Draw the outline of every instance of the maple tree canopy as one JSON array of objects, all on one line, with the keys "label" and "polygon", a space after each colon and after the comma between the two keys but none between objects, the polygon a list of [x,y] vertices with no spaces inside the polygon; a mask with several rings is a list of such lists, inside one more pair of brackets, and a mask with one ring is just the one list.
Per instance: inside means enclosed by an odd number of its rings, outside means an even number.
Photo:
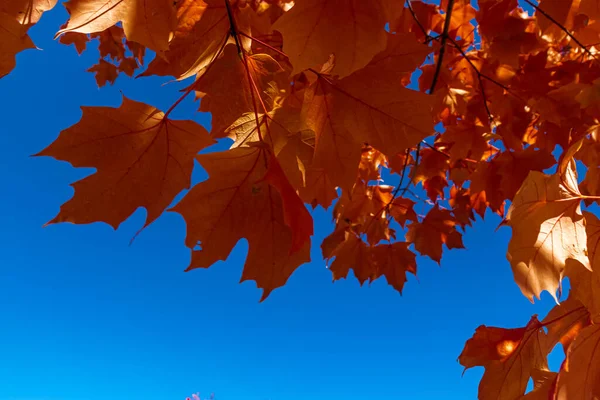
[{"label": "maple tree canopy", "polygon": [[[167,210],[180,213],[186,223],[191,262],[187,269],[206,268],[227,257],[240,238],[248,241],[249,249],[241,280],[255,280],[265,299],[274,289],[283,286],[297,268],[309,261],[314,222],[308,209],[320,206],[333,212],[334,230],[320,245],[335,280],[347,277],[351,269],[361,283],[382,278],[401,293],[408,273],[417,274],[417,253],[440,263],[446,250],[464,248],[462,234],[479,217],[496,213],[513,232],[506,255],[517,285],[531,302],[547,290],[558,303],[543,320],[533,317],[523,328],[478,327],[458,359],[465,368],[485,367],[478,398],[500,400],[531,399],[600,400],[600,221],[594,213],[600,194],[600,0],[479,0],[474,7],[469,0],[368,0],[69,0],[64,3],[70,17],[57,33],[58,40],[82,53],[93,39],[98,42],[100,58],[90,69],[100,86],[114,83],[121,72],[129,76],[169,76],[188,83],[180,99],[164,112],[124,97],[120,107],[83,107],[83,118],[38,154],[69,162],[75,167],[95,167],[97,172],[73,184],[75,194],[49,223],[66,222],[81,224],[102,221],[116,228],[140,207],[147,209],[146,227]],[[36,47],[27,32],[58,0],[0,0],[0,78],[14,69],[16,53]],[[189,95],[201,100],[199,111],[212,114],[210,132],[195,122],[170,119],[171,112]],[[566,354],[559,371],[548,371],[547,356],[559,342]],[[190,188],[195,160],[208,172],[208,179]],[[561,299],[562,280],[568,276],[571,287],[567,300]],[[229,151],[211,151],[210,145],[228,140]],[[185,189],[190,189],[175,206],[172,200]],[[534,389],[526,394],[530,378]]]}]

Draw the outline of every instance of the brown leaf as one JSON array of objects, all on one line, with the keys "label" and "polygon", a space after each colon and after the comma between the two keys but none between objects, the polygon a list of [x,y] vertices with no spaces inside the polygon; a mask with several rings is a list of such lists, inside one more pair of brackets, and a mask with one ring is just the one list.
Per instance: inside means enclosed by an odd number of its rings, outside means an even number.
[{"label": "brown leaf", "polygon": [[522,186],[530,171],[542,171],[554,165],[556,161],[552,155],[548,152],[534,149],[532,145],[520,152],[515,152],[507,151],[500,153],[498,157],[494,159],[493,163],[501,177],[499,188],[504,199],[512,200],[518,191]]},{"label": "brown leaf", "polygon": [[4,13],[11,17],[15,18],[21,25],[28,25],[37,23],[45,11],[49,11],[56,5],[58,0],[7,0],[0,3],[0,14]]},{"label": "brown leaf", "polygon": [[446,131],[439,140],[444,143],[447,143],[452,145],[448,152],[450,156],[450,163],[454,163],[458,160],[465,159],[471,159],[475,161],[480,161],[484,159],[486,155],[489,156],[491,152],[490,146],[484,135],[489,132],[485,127],[464,121],[460,121],[455,125],[449,126]]},{"label": "brown leaf", "polygon": [[103,221],[116,228],[140,206],[147,209],[146,226],[158,218],[179,192],[190,187],[194,158],[197,152],[213,143],[205,129],[193,121],[172,121],[155,108],[123,97],[123,103],[119,108],[99,107],[82,107],[83,116],[77,124],[63,131],[56,141],[38,154],[69,162],[76,167],[94,167],[97,172],[73,184],[75,191],[74,197],[61,206],[60,213],[49,223],[66,222],[81,224]]},{"label": "brown leaf", "polygon": [[406,280],[406,273],[409,272],[416,275],[417,270],[416,259],[416,255],[408,249],[408,243],[402,242],[397,242],[390,244],[381,244],[376,246],[371,249],[375,267],[377,272],[374,280],[384,275],[389,285],[390,285],[401,294]]},{"label": "brown leaf", "polygon": [[87,34],[78,33],[74,32],[68,32],[59,37],[59,42],[66,45],[70,45],[72,44],[75,46],[77,53],[81,55],[85,50],[87,46],[88,41],[90,40]]},{"label": "brown leaf", "polygon": [[291,63],[294,67],[293,74],[318,66],[328,59],[330,54],[334,54],[336,59],[336,66],[333,70],[333,74],[344,77],[366,66],[376,54],[385,49],[386,43],[386,34],[384,27],[386,20],[385,12],[378,0],[367,2],[360,0],[298,0],[292,9],[277,20],[272,28],[282,33],[284,41],[283,50],[290,58]]},{"label": "brown leaf", "polygon": [[416,249],[420,254],[429,256],[433,260],[440,264],[442,256],[442,245],[445,243],[448,249],[457,248],[464,248],[462,241],[462,236],[456,229],[456,220],[449,210],[442,209],[436,204],[428,213],[422,222],[414,222],[408,225],[408,231],[406,235],[406,241],[410,243],[414,243]]},{"label": "brown leaf", "polygon": [[292,245],[290,249],[290,255],[302,249],[306,243],[310,241],[310,238],[313,234],[313,223],[312,218],[294,189],[288,180],[275,155],[272,153],[269,162],[269,166],[265,175],[264,179],[279,192],[283,202],[284,220],[287,226],[291,229],[292,235]]},{"label": "brown leaf", "polygon": [[24,50],[36,48],[32,41],[27,33],[27,27],[23,26],[15,19],[8,14],[0,13],[0,78],[1,78],[8,74],[16,66],[16,54]]},{"label": "brown leaf", "polygon": [[476,366],[485,366],[485,372],[479,386],[479,400],[515,400],[524,394],[530,377],[538,369],[547,370],[546,354],[540,344],[543,340],[545,335],[540,323],[534,315],[525,328],[509,329],[482,326],[478,327],[473,337],[467,341],[458,361],[467,369]]},{"label": "brown leaf", "polygon": [[[364,68],[343,79],[338,81],[324,75],[318,75],[317,79],[305,93],[304,113],[307,123],[316,134],[315,155],[314,165],[326,171],[333,184],[349,191],[355,181],[362,143],[367,143],[387,156],[392,157],[414,146],[433,131],[433,121],[431,117],[432,100],[430,96],[403,87],[401,83],[402,72],[415,67],[417,60],[422,60],[426,53],[422,48],[413,44],[414,36],[410,35],[394,42],[392,47],[374,58],[371,63]],[[393,70],[391,60],[399,60],[399,69]]]},{"label": "brown leaf", "polygon": [[573,162],[563,178],[560,174],[548,175],[535,171],[531,172],[517,193],[504,221],[514,230],[508,247],[507,258],[511,264],[516,282],[525,296],[533,302],[534,297],[539,298],[542,291],[546,290],[557,300],[556,291],[561,291],[561,284],[567,259],[574,259],[591,269],[587,253],[585,223],[580,207],[581,196],[577,187],[577,174]]},{"label": "brown leaf", "polygon": [[368,280],[374,280],[376,272],[373,262],[373,259],[369,247],[355,233],[346,233],[346,238],[333,252],[331,256],[335,258],[330,267],[334,280],[345,279],[351,268],[361,285]]},{"label": "brown leaf", "polygon": [[[244,60],[240,59],[235,45],[230,44],[224,48],[222,56],[213,63],[199,79],[195,86],[198,96],[202,99],[199,111],[211,112],[212,116],[211,125],[211,135],[216,138],[225,137],[225,130],[231,126],[241,115],[259,110],[263,112],[271,111],[273,105],[265,95],[267,84],[275,79],[277,74],[284,72],[278,62],[268,55],[261,54],[246,56]],[[228,71],[227,79],[222,78],[223,71]],[[269,109],[263,110],[261,104],[265,104]]]},{"label": "brown leaf", "polygon": [[[157,75],[163,76],[170,75],[183,79],[197,74],[210,64],[226,41],[233,42],[229,37],[231,29],[224,0],[186,0],[180,1],[177,11],[178,24],[174,31],[173,39],[170,43],[168,48],[152,61],[142,76]],[[249,6],[243,7],[234,6],[232,10],[238,32],[251,33],[248,26],[249,20],[253,12]]]},{"label": "brown leaf", "polygon": [[367,281],[372,282],[384,276],[389,284],[401,294],[406,280],[406,272],[416,274],[416,255],[408,249],[408,243],[402,242],[397,242],[390,244],[380,244],[376,246],[369,246],[354,233],[349,233],[342,229],[338,229],[322,242],[323,256],[328,259],[336,257],[330,267],[334,280],[346,278],[351,268],[361,285]]},{"label": "brown leaf", "polygon": [[155,51],[167,50],[169,46],[170,35],[176,27],[177,22],[175,6],[173,0],[69,0],[65,4],[70,16],[67,26],[59,31],[59,35],[66,32],[92,33],[104,31],[121,21],[127,38]]},{"label": "brown leaf", "polygon": [[581,329],[584,328],[590,324],[590,312],[583,306],[581,302],[571,295],[567,300],[556,306],[550,311],[542,321],[547,330],[547,335],[544,346],[546,352],[550,353],[556,344],[560,342],[566,354],[571,342]]},{"label": "brown leaf", "polygon": [[134,76],[135,71],[139,66],[138,67],[138,62],[135,58],[131,57],[127,57],[120,62],[118,68],[119,72],[123,72],[130,77]]},{"label": "brown leaf", "polygon": [[[123,40],[125,38],[125,34],[122,28],[117,26],[111,26],[105,30],[97,33],[93,33],[89,36],[93,39],[99,39],[99,47],[98,47],[101,57],[108,57],[118,61],[124,59],[125,55],[125,44]],[[77,33],[75,32],[67,32],[70,33]]]},{"label": "brown leaf", "polygon": [[600,397],[600,325],[596,324],[584,328],[575,338],[568,351],[567,358],[560,371],[557,382],[557,390],[556,399],[559,400],[594,400]]},{"label": "brown leaf", "polygon": [[250,280],[256,281],[258,287],[264,289],[262,299],[266,298],[272,290],[284,285],[296,268],[306,262],[310,261],[310,240],[306,241],[301,249],[291,254],[293,245],[305,240],[295,239],[292,231],[286,222],[285,209],[295,204],[283,204],[291,199],[287,196],[283,198],[264,178],[268,170],[269,151],[261,146],[235,148],[224,152],[216,152],[198,155],[197,159],[209,174],[209,179],[193,187],[190,191],[172,210],[182,215],[187,225],[186,245],[192,250],[192,259],[187,271],[197,268],[207,268],[219,260],[225,260],[238,241],[244,237],[248,241],[249,249],[241,281]]},{"label": "brown leaf", "polygon": [[100,59],[98,64],[96,64],[88,69],[87,72],[93,72],[98,86],[101,87],[105,86],[108,83],[113,84],[117,78],[119,73],[117,66],[104,60],[105,59]]},{"label": "brown leaf", "polygon": [[[568,30],[571,30],[573,26],[573,19],[578,8],[579,4],[579,0],[540,0],[538,8],[544,11],[544,13],[536,12],[538,19],[538,23],[544,35],[555,40],[559,40],[565,37],[566,33],[560,28],[563,27]],[[549,15],[553,20],[553,21],[546,17],[544,14]]]},{"label": "brown leaf", "polygon": [[579,263],[567,264],[567,272],[571,285],[571,293],[584,304],[589,311],[593,319],[596,323],[600,323],[600,220],[593,214],[585,210],[583,213],[586,223],[587,245],[589,260],[592,268],[592,272]]},{"label": "brown leaf", "polygon": [[534,389],[521,398],[523,400],[547,400],[554,399],[555,387],[556,385],[557,373],[541,369],[534,369],[532,372],[532,378],[534,382]]},{"label": "brown leaf", "polygon": [[314,158],[311,167],[321,170],[325,181],[330,182],[331,188],[340,187],[345,191],[350,192],[356,178],[361,155],[361,144],[354,139],[344,126],[337,123],[332,113],[334,108],[334,98],[329,84],[324,80],[319,79],[310,87],[306,90],[303,109],[303,116],[309,127],[316,133]]}]

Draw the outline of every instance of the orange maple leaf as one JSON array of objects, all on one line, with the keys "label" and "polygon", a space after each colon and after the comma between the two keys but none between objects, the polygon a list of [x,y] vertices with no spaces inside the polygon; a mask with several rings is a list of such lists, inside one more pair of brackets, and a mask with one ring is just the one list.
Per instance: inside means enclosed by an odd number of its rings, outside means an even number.
[{"label": "orange maple leaf", "polygon": [[[211,128],[211,135],[216,138],[224,137],[226,129],[230,127],[242,115],[248,113],[254,115],[254,111],[259,110],[263,112],[271,111],[273,107],[273,102],[269,100],[267,93],[267,82],[275,81],[283,71],[279,63],[271,57],[265,54],[246,56],[242,59],[239,55],[235,45],[229,44],[223,50],[222,56],[211,64],[194,85],[198,97],[202,99],[199,110],[212,113]],[[227,79],[218,79],[224,69],[229,71]],[[228,93],[228,96],[223,96],[222,93]],[[264,104],[266,109],[261,108]]]},{"label": "orange maple leaf", "polygon": [[[258,287],[264,289],[262,299],[266,298],[274,288],[283,286],[297,267],[310,260],[310,235],[312,231],[312,219],[302,204],[296,199],[277,166],[268,165],[274,161],[266,147],[258,145],[250,147],[240,147],[223,152],[198,155],[197,159],[209,174],[209,179],[196,185],[172,210],[182,215],[187,225],[186,245],[192,250],[192,259],[187,271],[197,268],[207,268],[219,260],[225,260],[237,242],[244,237],[250,246],[241,280],[255,280]],[[300,231],[292,231],[290,224],[295,228],[301,227]]]},{"label": "orange maple leaf", "polygon": [[15,18],[21,25],[28,25],[37,23],[45,11],[49,11],[56,5],[58,0],[7,0],[0,3],[0,14],[3,13]]},{"label": "orange maple leaf", "polygon": [[16,54],[24,50],[36,48],[27,32],[27,28],[22,25],[14,18],[8,14],[0,13],[0,79],[13,70],[16,64]]},{"label": "orange maple leaf", "polygon": [[70,162],[74,167],[92,167],[97,169],[96,173],[74,183],[75,195],[61,207],[60,213],[49,223],[66,222],[81,224],[103,221],[116,228],[140,206],[147,209],[146,226],[158,218],[179,192],[190,187],[194,157],[202,149],[214,143],[204,128],[193,121],[172,121],[154,107],[123,97],[123,103],[119,108],[99,107],[82,107],[83,115],[78,123],[62,132],[55,142],[40,152],[37,156],[50,156],[56,159]]},{"label": "orange maple leaf", "polygon": [[172,0],[69,0],[65,4],[70,16],[67,26],[59,31],[57,35],[67,32],[94,33],[104,31],[121,21],[127,38],[155,51],[168,50],[171,33],[176,29],[177,22],[175,4]]},{"label": "orange maple leaf", "polygon": [[[231,33],[230,22],[228,18],[227,9],[223,0],[187,0],[179,2],[177,13],[178,23],[174,31],[173,39],[169,44],[169,48],[164,51],[149,64],[148,69],[141,75],[145,76],[154,75],[171,75],[180,79],[184,79],[198,73],[208,66],[225,43],[235,41],[230,37]],[[236,30],[250,34],[249,21],[255,16],[250,6],[243,7],[239,4],[233,7],[232,12],[236,22]]]},{"label": "orange maple leaf", "polygon": [[467,369],[476,366],[482,366],[486,368],[479,387],[479,400],[512,400],[520,398],[525,392],[529,379],[537,369],[547,370],[547,360],[540,343],[544,340],[545,334],[539,321],[534,315],[525,328],[509,329],[482,326],[478,327],[473,337],[467,341],[458,361]]},{"label": "orange maple leaf", "polygon": [[580,209],[581,195],[577,187],[577,174],[573,161],[563,175],[559,173],[548,175],[535,171],[531,172],[515,196],[504,222],[513,229],[513,235],[508,247],[507,257],[511,264],[516,282],[525,296],[533,302],[534,296],[539,299],[541,292],[547,290],[558,302],[555,291],[560,291],[567,259],[577,260],[589,269],[591,268],[587,254],[586,235],[584,219]]},{"label": "orange maple leaf", "polygon": [[318,0],[298,0],[293,7],[275,22],[273,29],[282,33],[284,41],[283,51],[289,56],[294,69],[294,74],[319,65],[328,58],[330,54],[334,54],[336,59],[336,65],[333,69],[333,74],[344,77],[368,64],[376,54],[385,49],[386,43],[386,33],[384,29],[386,22],[385,11],[379,0],[367,2],[360,0],[342,0],[338,1]]},{"label": "orange maple leaf", "polygon": [[557,381],[556,398],[558,400],[576,399],[589,400],[594,400],[600,397],[600,357],[600,324],[595,324],[585,328],[576,336],[568,350],[567,357],[559,373]]},{"label": "orange maple leaf", "polygon": [[592,271],[578,263],[567,264],[567,272],[571,285],[571,293],[585,305],[587,309],[591,314],[593,319],[596,323],[600,323],[600,220],[593,214],[585,210],[583,213],[586,223],[587,245],[589,259]]},{"label": "orange maple leaf", "polygon": [[413,222],[408,225],[408,231],[406,235],[406,241],[415,245],[415,249],[420,253],[428,256],[439,264],[441,262],[443,247],[444,243],[449,249],[456,248],[464,248],[462,241],[462,235],[456,229],[457,222],[455,218],[449,210],[441,209],[437,203],[428,213],[422,222]]},{"label": "orange maple leaf", "polygon": [[100,87],[104,86],[108,83],[113,84],[117,78],[119,73],[117,66],[104,60],[105,59],[100,59],[98,63],[89,68],[87,71],[95,73],[95,78],[98,86]]}]

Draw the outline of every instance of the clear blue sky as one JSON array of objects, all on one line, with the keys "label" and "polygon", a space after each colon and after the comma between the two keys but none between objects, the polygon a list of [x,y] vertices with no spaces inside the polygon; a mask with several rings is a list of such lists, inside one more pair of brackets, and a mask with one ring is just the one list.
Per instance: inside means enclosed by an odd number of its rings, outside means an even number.
[{"label": "clear blue sky", "polygon": [[[462,368],[456,361],[464,343],[479,324],[511,327],[524,325],[535,312],[542,316],[554,303],[547,293],[537,305],[531,305],[514,284],[505,254],[510,228],[494,231],[501,219],[491,214],[463,237],[467,250],[445,252],[442,267],[419,256],[419,278],[410,277],[402,297],[383,281],[361,288],[354,278],[333,283],[316,245],[313,250],[314,262],[300,268],[285,287],[275,291],[264,303],[259,303],[260,292],[252,282],[238,283],[247,246],[241,241],[227,261],[208,269],[184,273],[190,254],[184,246],[184,224],[179,214],[167,213],[143,232],[130,247],[129,241],[143,223],[144,211],[140,209],[115,232],[107,224],[78,225],[65,224],[42,227],[74,193],[69,184],[91,172],[48,158],[29,158],[56,138],[59,132],[78,121],[81,115],[80,105],[119,105],[121,94],[166,109],[177,97],[180,84],[161,86],[165,79],[120,77],[114,87],[97,88],[93,76],[85,71],[98,59],[95,49],[79,58],[74,48],[61,45],[52,38],[67,15],[60,5],[31,30],[31,35],[41,51],[30,50],[18,56],[17,69],[0,81],[0,105],[4,115],[0,127],[0,222],[0,400],[183,400],[197,390],[207,397],[213,391],[218,400],[310,400],[475,399],[482,369],[470,370],[461,378]],[[317,243],[331,231],[330,217],[322,210],[315,212]],[[190,99],[172,116],[207,123],[207,117],[193,112],[197,106]]]}]

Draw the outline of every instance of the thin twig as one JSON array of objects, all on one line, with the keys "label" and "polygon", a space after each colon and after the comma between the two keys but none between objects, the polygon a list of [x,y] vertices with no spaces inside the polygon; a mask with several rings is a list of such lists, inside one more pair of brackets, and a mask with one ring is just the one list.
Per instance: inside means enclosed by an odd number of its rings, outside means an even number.
[{"label": "thin twig", "polygon": [[410,0],[406,0],[407,7],[413,18],[416,23],[426,38],[426,42],[428,42],[430,37],[430,36],[425,29],[418,19],[412,7],[411,1]]},{"label": "thin twig", "polygon": [[[406,170],[408,165],[408,163],[410,156],[411,150],[410,148],[406,150],[405,158],[403,166],[400,177],[400,180],[396,188],[392,194],[392,199],[386,206],[386,208],[390,208],[389,207],[397,196],[402,186],[403,181],[406,174]],[[406,192],[406,189],[403,191]]]},{"label": "thin twig", "polygon": [[440,74],[444,56],[446,47],[446,42],[448,37],[448,33],[451,22],[452,11],[453,9],[454,0],[449,0],[448,3],[441,41],[441,46],[436,67],[432,81],[432,84],[429,90],[429,94],[432,94],[435,89],[439,75]]},{"label": "thin twig", "polygon": [[225,0],[226,9],[230,25],[230,34],[234,39],[238,52],[240,56],[243,52],[242,46],[240,45],[238,37],[237,30],[235,22],[231,8],[230,2],[229,0]]},{"label": "thin twig", "polygon": [[[452,12],[453,8],[454,0],[449,0],[446,12],[443,30],[441,38],[441,46],[431,86],[429,90],[429,94],[432,95],[434,92],[441,69],[445,52],[449,29],[451,22]],[[418,143],[416,150],[416,155],[415,159],[414,168],[412,171],[411,182],[413,182],[416,175],[419,163],[420,152],[423,141]],[[402,193],[403,196],[406,192],[407,188],[405,188]]]}]

